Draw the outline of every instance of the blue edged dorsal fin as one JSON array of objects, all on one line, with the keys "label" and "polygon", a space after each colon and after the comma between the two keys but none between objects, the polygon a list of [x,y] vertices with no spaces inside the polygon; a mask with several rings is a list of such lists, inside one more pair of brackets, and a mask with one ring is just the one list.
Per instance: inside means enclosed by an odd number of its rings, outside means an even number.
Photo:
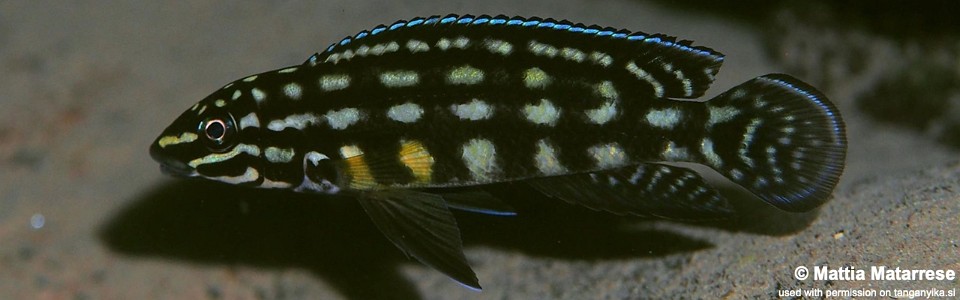
[{"label": "blue edged dorsal fin", "polygon": [[406,254],[433,268],[438,270],[460,283],[475,290],[481,290],[477,277],[467,262],[462,247],[462,241],[456,221],[441,196],[433,194],[409,190],[390,189],[363,193],[358,199],[364,209],[382,233],[395,245]]},{"label": "blue edged dorsal fin", "polygon": [[531,186],[543,193],[570,203],[582,205],[595,210],[601,210],[621,215],[655,216],[676,219],[699,219],[728,217],[734,212],[732,206],[698,174],[686,168],[660,164],[641,164],[639,165],[589,173],[535,179],[528,181]]},{"label": "blue edged dorsal fin", "polygon": [[[410,59],[409,55],[445,49],[449,47],[433,47],[439,38],[497,38],[514,44],[516,49],[525,49],[509,54],[519,58],[523,55],[539,55],[563,61],[566,53],[581,53],[575,60],[584,60],[587,55],[593,60],[634,81],[640,89],[657,98],[696,98],[702,96],[712,83],[723,62],[723,54],[706,47],[693,46],[691,42],[660,34],[650,34],[570,22],[565,20],[483,15],[477,16],[452,14],[442,17],[438,15],[396,21],[390,25],[381,25],[344,38],[332,44],[321,53],[310,57],[307,61],[307,65],[348,63],[352,60],[385,55],[390,53],[399,59]],[[470,51],[486,51],[482,43],[463,44],[455,48]],[[416,41],[416,50],[407,50],[407,41]]]}]

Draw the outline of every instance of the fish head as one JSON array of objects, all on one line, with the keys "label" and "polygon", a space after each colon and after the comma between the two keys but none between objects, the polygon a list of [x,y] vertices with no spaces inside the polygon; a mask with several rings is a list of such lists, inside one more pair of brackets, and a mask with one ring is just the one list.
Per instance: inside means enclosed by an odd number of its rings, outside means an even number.
[{"label": "fish head", "polygon": [[163,173],[179,177],[198,177],[233,183],[255,182],[258,177],[255,167],[259,164],[260,152],[257,146],[258,135],[256,126],[240,126],[238,117],[242,105],[237,105],[231,95],[235,90],[224,88],[208,96],[183,113],[164,130],[150,146],[150,156],[158,162]]}]

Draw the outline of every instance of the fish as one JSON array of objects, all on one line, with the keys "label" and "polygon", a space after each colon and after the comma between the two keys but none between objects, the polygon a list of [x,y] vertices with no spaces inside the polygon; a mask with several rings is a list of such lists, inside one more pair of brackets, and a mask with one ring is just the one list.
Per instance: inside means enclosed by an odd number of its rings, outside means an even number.
[{"label": "fish", "polygon": [[482,15],[440,15],[381,25],[335,42],[302,63],[245,77],[229,83],[193,105],[172,122],[150,146],[149,152],[165,174],[259,188],[283,189],[321,195],[346,195],[357,199],[374,224],[400,251],[472,289],[481,290],[478,278],[466,260],[458,227],[451,209],[504,216],[518,214],[509,204],[488,192],[491,185],[506,183],[530,186],[548,197],[619,215],[683,218],[687,215],[726,216],[736,211],[701,174],[681,164],[685,162],[707,166],[774,207],[791,212],[809,211],[827,202],[843,170],[847,144],[844,122],[837,108],[819,90],[787,74],[769,74],[754,78],[712,98],[701,100],[723,63],[724,54],[674,37],[549,19]]}]

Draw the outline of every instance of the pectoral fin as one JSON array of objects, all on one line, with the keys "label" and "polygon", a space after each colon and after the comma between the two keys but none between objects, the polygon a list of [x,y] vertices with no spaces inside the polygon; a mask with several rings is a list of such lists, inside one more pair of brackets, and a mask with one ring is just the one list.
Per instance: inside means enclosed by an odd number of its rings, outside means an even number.
[{"label": "pectoral fin", "polygon": [[636,166],[632,166],[598,172],[543,178],[530,180],[529,184],[539,191],[549,196],[597,210],[601,210],[623,215],[656,216],[677,219],[697,219],[726,217],[733,213],[733,208],[720,194],[695,172],[686,168],[657,164],[641,164]]},{"label": "pectoral fin", "polygon": [[360,203],[376,225],[385,236],[406,254],[433,268],[438,270],[464,285],[477,290],[481,289],[477,277],[468,264],[462,249],[462,242],[456,221],[441,196],[417,191],[405,190],[386,190],[366,193],[359,198]]}]

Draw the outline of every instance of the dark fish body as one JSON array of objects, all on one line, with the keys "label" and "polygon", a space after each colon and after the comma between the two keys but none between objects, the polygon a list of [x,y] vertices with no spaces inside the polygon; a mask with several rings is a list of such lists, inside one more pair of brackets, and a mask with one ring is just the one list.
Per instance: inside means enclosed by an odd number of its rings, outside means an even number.
[{"label": "dark fish body", "polygon": [[234,184],[310,192],[355,194],[381,230],[402,250],[471,287],[480,288],[461,251],[459,233],[448,207],[498,214],[511,214],[509,207],[481,192],[438,194],[432,191],[507,182],[524,182],[552,197],[619,214],[682,216],[687,213],[720,215],[731,212],[729,204],[694,171],[657,162],[691,162],[707,165],[773,205],[788,211],[806,211],[827,200],[842,171],[846,145],[843,123],[835,107],[815,89],[788,75],[760,76],[708,101],[679,101],[703,96],[721,65],[724,56],[712,50],[668,37],[549,20],[479,16],[435,16],[381,26],[345,39],[310,57],[304,64],[250,76],[226,85],[185,112],[156,141],[150,151],[166,171],[177,175],[206,178]]}]

